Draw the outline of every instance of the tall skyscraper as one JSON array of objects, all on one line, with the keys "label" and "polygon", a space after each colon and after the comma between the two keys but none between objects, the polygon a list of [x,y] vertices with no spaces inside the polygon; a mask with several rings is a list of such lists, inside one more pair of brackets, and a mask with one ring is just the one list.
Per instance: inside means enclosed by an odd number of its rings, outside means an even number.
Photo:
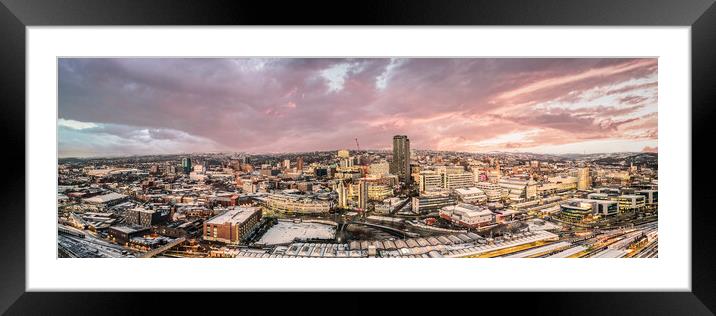
[{"label": "tall skyscraper", "polygon": [[304,164],[303,157],[299,157],[298,156],[296,164],[298,166],[296,167],[298,171],[299,171],[303,170]]},{"label": "tall skyscraper", "polygon": [[362,211],[367,211],[368,195],[368,183],[369,182],[364,179],[359,180],[358,204],[358,208]]},{"label": "tall skyscraper", "polygon": [[192,170],[192,163],[190,158],[186,157],[184,157],[183,159],[182,157],[181,163],[183,171],[185,174],[189,174]]},{"label": "tall skyscraper", "polygon": [[580,190],[586,190],[590,188],[591,186],[591,180],[589,167],[581,167],[577,169],[577,189]]},{"label": "tall skyscraper", "polygon": [[344,184],[343,180],[339,180],[339,182],[337,186],[338,198],[338,207],[341,208],[347,208],[348,203],[347,202],[348,198],[347,196],[348,194],[346,186]]},{"label": "tall skyscraper", "polygon": [[397,175],[402,182],[406,183],[410,183],[410,141],[406,135],[397,135],[393,137],[393,158],[391,166],[391,173]]}]

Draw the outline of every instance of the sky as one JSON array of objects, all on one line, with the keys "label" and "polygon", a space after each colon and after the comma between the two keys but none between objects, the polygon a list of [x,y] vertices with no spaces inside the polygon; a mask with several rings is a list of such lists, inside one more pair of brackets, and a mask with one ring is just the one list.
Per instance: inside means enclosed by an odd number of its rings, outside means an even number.
[{"label": "sky", "polygon": [[89,157],[206,152],[233,152],[266,153],[356,149],[356,137],[362,149],[391,149],[393,135],[409,135],[411,148],[453,151],[480,152],[497,151],[547,153],[657,152],[657,58],[649,58],[329,58],[60,58],[59,62],[58,147],[59,157]]}]

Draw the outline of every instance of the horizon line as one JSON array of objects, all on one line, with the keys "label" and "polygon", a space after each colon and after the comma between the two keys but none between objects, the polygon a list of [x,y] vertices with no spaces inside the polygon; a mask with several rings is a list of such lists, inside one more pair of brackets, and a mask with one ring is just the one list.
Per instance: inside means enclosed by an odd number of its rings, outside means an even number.
[{"label": "horizon line", "polygon": [[[163,156],[198,155],[205,155],[210,154],[214,155],[225,154],[263,155],[271,155],[294,154],[322,152],[329,152],[343,150],[347,150],[351,152],[390,151],[393,149],[360,149],[362,150],[341,148],[342,149],[326,150],[303,151],[285,152],[251,152],[229,151],[205,152],[195,152],[189,153],[185,152],[175,153],[149,154],[106,155],[104,156],[68,156],[60,157],[59,154],[57,159],[110,159],[136,157]],[[413,149],[417,151],[426,151],[441,152],[475,154],[481,155],[490,154],[524,154],[550,156],[588,155],[611,154],[658,154],[658,152],[630,151],[601,152],[585,153],[546,153],[524,152],[497,151],[477,152],[425,149]]]}]

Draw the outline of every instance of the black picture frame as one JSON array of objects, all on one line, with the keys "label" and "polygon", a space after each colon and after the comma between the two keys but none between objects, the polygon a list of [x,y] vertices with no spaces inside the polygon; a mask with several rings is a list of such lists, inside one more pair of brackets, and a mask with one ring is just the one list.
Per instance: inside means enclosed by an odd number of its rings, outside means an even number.
[{"label": "black picture frame", "polygon": [[[692,207],[692,292],[665,292],[624,293],[609,292],[549,293],[481,293],[474,297],[497,306],[509,306],[507,313],[519,310],[550,314],[711,315],[716,311],[716,268],[714,236],[715,216],[710,207],[716,200],[716,194],[710,184],[710,147],[716,97],[716,7],[713,0],[670,1],[662,0],[620,0],[460,1],[418,0],[364,1],[345,3],[345,9],[336,2],[309,1],[278,3],[271,1],[192,1],[184,0],[142,1],[120,0],[0,0],[0,95],[2,110],[0,123],[6,167],[3,181],[0,237],[0,310],[8,314],[124,314],[178,311],[189,311],[184,304],[167,304],[169,300],[176,302],[219,300],[212,294],[197,295],[184,293],[171,298],[145,293],[62,293],[26,292],[25,249],[26,230],[25,211],[26,188],[25,171],[33,166],[26,164],[25,138],[26,26],[109,25],[490,25],[625,26],[691,26],[692,132],[691,163],[704,171],[691,174],[692,183],[683,183],[691,188],[691,201],[682,201],[685,208]],[[331,310],[370,311],[373,307],[359,307],[360,302],[372,301],[361,294],[340,294],[341,299],[321,299],[322,308]],[[405,312],[409,310],[445,312],[445,305],[424,303],[441,301],[446,298],[427,298],[393,307]],[[268,294],[241,293],[240,301],[262,300],[275,303],[288,298]],[[305,293],[290,295],[290,301],[314,301],[317,297]],[[271,304],[270,309],[292,311],[291,304]],[[161,302],[146,307],[140,301]]]}]

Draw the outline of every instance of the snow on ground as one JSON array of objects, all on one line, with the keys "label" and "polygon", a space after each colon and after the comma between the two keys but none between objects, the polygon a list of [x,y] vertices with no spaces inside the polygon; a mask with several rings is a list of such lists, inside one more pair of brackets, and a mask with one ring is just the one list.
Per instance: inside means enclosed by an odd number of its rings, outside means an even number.
[{"label": "snow on ground", "polygon": [[558,229],[561,227],[559,226],[554,224],[540,219],[533,219],[526,222],[529,226],[530,231],[545,230],[551,230]]},{"label": "snow on ground", "polygon": [[303,240],[315,238],[326,239],[330,239],[335,238],[336,230],[336,226],[318,223],[311,223],[305,222],[297,223],[290,221],[279,221],[276,225],[270,228],[259,240],[256,244],[272,245],[292,243],[294,239]]}]

